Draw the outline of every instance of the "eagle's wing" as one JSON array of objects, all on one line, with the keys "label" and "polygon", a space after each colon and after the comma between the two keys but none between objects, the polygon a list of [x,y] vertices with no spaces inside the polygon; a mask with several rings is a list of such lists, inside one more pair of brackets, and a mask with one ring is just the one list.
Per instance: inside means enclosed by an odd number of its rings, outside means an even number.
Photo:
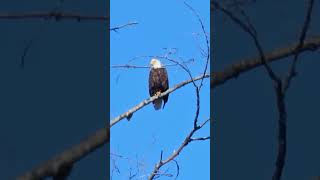
[{"label": "eagle's wing", "polygon": [[155,69],[151,69],[149,75],[149,94],[151,97],[155,95],[157,90],[157,85],[156,83],[158,82],[157,78],[158,80]]},{"label": "eagle's wing", "polygon": [[[169,83],[167,71],[165,68],[163,68],[159,69],[163,72],[160,73],[161,85],[161,91],[164,92],[167,90],[168,90],[169,86]],[[168,100],[169,94],[165,96],[164,95],[163,100],[164,102],[163,107],[163,109]]]},{"label": "eagle's wing", "polygon": [[[168,77],[167,72],[165,68],[158,68],[156,69],[152,69],[150,70],[149,79],[149,95],[152,96],[153,96],[159,92],[161,93],[167,90],[169,86],[168,83]],[[162,99],[159,99],[159,101],[157,100],[153,102],[156,110],[160,109],[162,104]],[[164,106],[168,99],[168,95],[163,97],[164,102]]]}]

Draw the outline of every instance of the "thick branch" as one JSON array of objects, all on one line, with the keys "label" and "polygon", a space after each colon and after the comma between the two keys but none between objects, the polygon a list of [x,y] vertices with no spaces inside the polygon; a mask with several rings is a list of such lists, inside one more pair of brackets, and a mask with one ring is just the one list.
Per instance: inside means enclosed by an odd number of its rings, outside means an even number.
[{"label": "thick branch", "polygon": [[36,180],[43,179],[46,177],[56,177],[73,166],[75,163],[96,149],[102,146],[109,141],[110,135],[109,128],[102,128],[92,135],[80,143],[81,144],[76,145],[44,163],[30,171],[21,176],[16,179],[21,180]]},{"label": "thick branch", "polygon": [[120,121],[125,118],[129,118],[137,111],[155,100],[173,92],[174,91],[194,81],[196,81],[200,80],[204,78],[209,78],[210,76],[209,74],[205,74],[185,81],[178,84],[173,87],[162,93],[158,96],[154,96],[147,99],[146,99],[137,105],[126,112],[111,120],[110,127],[111,127]]},{"label": "thick branch", "polygon": [[[259,56],[251,58],[245,59],[238,61],[239,63],[234,64],[224,70],[225,71],[219,72],[214,72],[210,82],[212,90],[213,89],[217,86],[224,84],[227,81],[233,78],[237,78],[241,73],[244,73],[262,65],[263,65],[263,63],[260,58],[260,56]],[[301,53],[307,51],[312,51],[317,50],[320,46],[320,37],[315,37],[305,40],[301,48],[297,49],[297,44],[299,43],[295,43],[292,45],[287,47],[281,48],[276,49],[268,53],[265,53],[265,59],[267,62],[271,62],[283,59],[284,58],[294,55],[298,52]]]}]

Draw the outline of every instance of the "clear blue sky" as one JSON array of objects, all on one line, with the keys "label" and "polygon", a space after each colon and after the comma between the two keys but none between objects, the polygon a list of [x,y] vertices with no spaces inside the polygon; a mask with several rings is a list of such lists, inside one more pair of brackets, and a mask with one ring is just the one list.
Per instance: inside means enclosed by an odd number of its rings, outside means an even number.
[{"label": "clear blue sky", "polygon": [[[0,117],[1,121],[0,132],[0,140],[1,144],[0,153],[0,179],[7,180],[15,177],[79,142],[97,130],[105,126],[107,114],[106,110],[106,70],[102,68],[106,63],[106,50],[107,46],[106,37],[107,26],[105,22],[81,22],[73,21],[49,22],[42,19],[35,20],[0,20]],[[75,165],[70,179],[106,179],[107,158],[105,146],[88,156]],[[52,10],[59,0],[41,1],[34,0],[26,2],[22,1],[2,0],[0,4],[0,12],[31,12]],[[78,0],[65,2],[62,9],[89,15],[106,16],[106,0],[95,1]],[[26,56],[25,70],[20,68],[20,60],[22,51],[30,39],[39,36]]]},{"label": "clear blue sky", "polygon": [[[111,32],[110,65],[130,64],[142,66],[148,66],[150,58],[140,58],[132,62],[128,62],[134,57],[150,55],[164,55],[165,51],[163,48],[178,48],[178,56],[186,60],[194,58],[194,63],[188,64],[194,76],[198,75],[203,71],[205,59],[200,54],[199,46],[204,48],[205,44],[201,35],[201,29],[196,17],[180,0],[137,1],[111,0],[111,27],[124,24],[128,22],[135,21],[140,24],[122,29],[118,33]],[[130,122],[125,120],[111,128],[111,140],[110,149],[111,153],[121,155],[131,159],[129,160],[115,158],[121,174],[113,173],[113,179],[127,179],[131,167],[135,173],[137,162],[142,163],[138,177],[145,179],[153,169],[155,164],[159,161],[161,149],[163,153],[163,158],[167,157],[180,146],[186,135],[193,129],[193,120],[196,108],[196,98],[194,88],[191,84],[170,94],[168,102],[163,110],[155,111],[151,104],[134,114]],[[111,69],[110,79],[111,101],[110,117],[111,119],[133,107],[149,96],[148,89],[148,81],[149,69]],[[210,141],[201,141],[193,142],[184,149],[177,159],[180,166],[180,174],[178,179],[188,180],[201,179],[209,179],[210,171]],[[208,35],[210,31],[209,25],[210,21],[209,14],[209,1],[189,2],[202,18]],[[203,121],[209,117],[209,80],[207,79],[201,93],[201,109],[198,121]],[[170,86],[188,79],[188,75],[178,67],[168,67],[169,81]],[[194,136],[197,137],[209,136],[209,123]],[[165,166],[161,170],[169,169],[168,173],[176,174],[175,164],[171,163]],[[116,157],[111,154],[111,160]],[[169,63],[163,60],[164,65]],[[111,161],[111,172],[113,166]],[[166,176],[161,179],[168,179]]]},{"label": "clear blue sky", "polygon": [[[278,116],[273,86],[264,68],[261,67],[240,76],[236,79],[230,81],[214,90],[214,111],[216,118],[214,129],[214,160],[213,164],[215,172],[213,178],[218,180],[225,179],[252,179],[267,180],[271,179],[274,168],[277,146],[277,120]],[[320,159],[319,130],[319,104],[320,100],[319,71],[319,53],[308,53],[301,54],[297,69],[299,74],[292,82],[286,97],[288,120],[288,143],[286,165],[283,172],[283,180],[300,179],[310,180],[313,176],[320,175],[319,163]],[[259,1],[245,8],[252,22],[256,27],[263,46],[266,51],[279,47],[283,47],[297,41],[306,12],[306,1],[286,1]],[[242,58],[255,56],[257,53],[251,39],[236,25],[217,12],[214,16],[215,28],[215,58],[213,70],[221,70]],[[313,19],[311,25],[311,30],[308,35],[319,35],[320,26],[319,15],[319,1],[315,1]],[[278,74],[284,75],[287,71],[289,63],[292,57],[283,61],[271,64]]]}]

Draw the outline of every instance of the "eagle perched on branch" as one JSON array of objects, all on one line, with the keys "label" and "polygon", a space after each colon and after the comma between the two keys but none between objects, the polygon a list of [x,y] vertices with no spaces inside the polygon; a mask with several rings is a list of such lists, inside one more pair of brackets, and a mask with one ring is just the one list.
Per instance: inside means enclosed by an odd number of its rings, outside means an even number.
[{"label": "eagle perched on branch", "polygon": [[[164,92],[169,88],[168,76],[166,68],[162,66],[161,62],[157,59],[151,59],[150,64],[151,67],[149,75],[149,93],[151,97],[155,95],[159,95]],[[165,96],[154,101],[153,102],[153,103],[155,110],[159,110],[160,109],[162,105],[162,101],[164,102],[163,107],[163,109],[165,105],[168,100],[169,94]]]}]

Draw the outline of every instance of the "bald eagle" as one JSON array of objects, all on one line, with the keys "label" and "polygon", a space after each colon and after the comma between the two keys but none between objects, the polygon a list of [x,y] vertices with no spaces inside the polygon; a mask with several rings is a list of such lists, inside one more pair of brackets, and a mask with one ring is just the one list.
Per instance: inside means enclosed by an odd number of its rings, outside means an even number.
[{"label": "bald eagle", "polygon": [[[159,95],[164,92],[169,88],[168,76],[166,68],[162,66],[161,62],[160,61],[156,59],[152,59],[150,62],[151,70],[150,68],[149,79],[149,93],[151,97],[155,95]],[[157,99],[158,100],[153,101],[153,103],[155,110],[159,110],[160,109],[162,105],[162,101],[164,102],[163,107],[163,109],[165,105],[168,100],[168,96],[170,95],[166,95],[161,98]]]}]

